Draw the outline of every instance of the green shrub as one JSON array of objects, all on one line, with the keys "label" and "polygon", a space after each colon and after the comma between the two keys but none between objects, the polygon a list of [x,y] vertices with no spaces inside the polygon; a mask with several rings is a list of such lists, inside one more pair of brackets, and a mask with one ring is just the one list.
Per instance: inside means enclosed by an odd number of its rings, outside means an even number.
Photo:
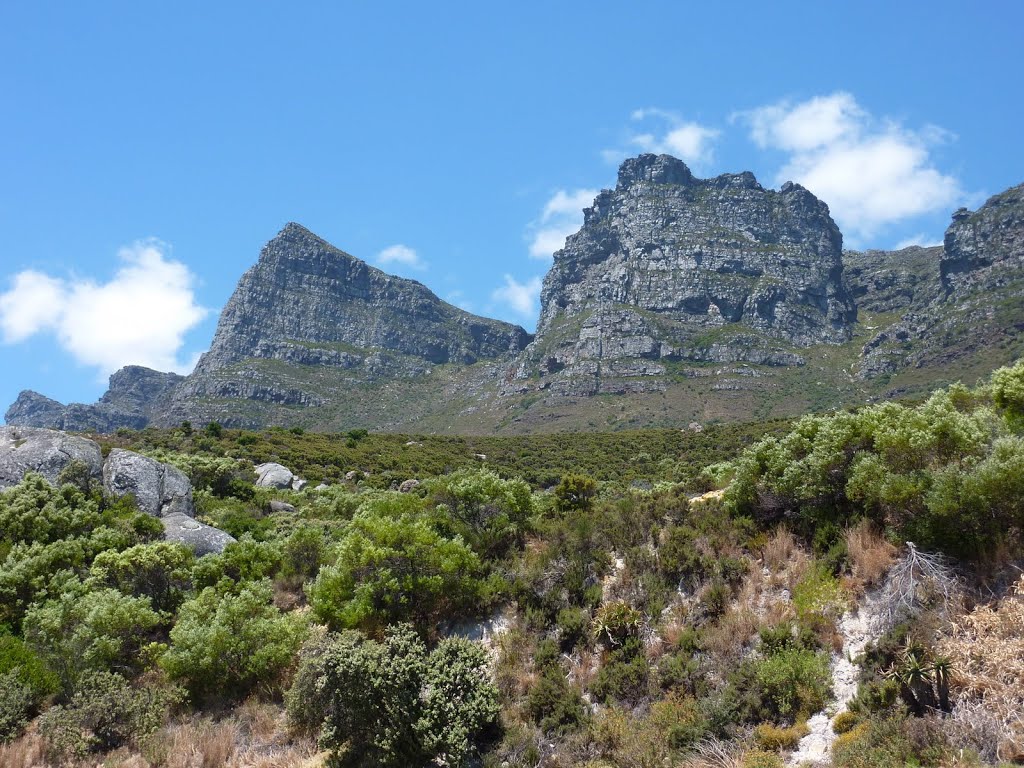
[{"label": "green shrub", "polygon": [[109,550],[101,553],[94,559],[90,571],[90,578],[96,583],[117,589],[123,593],[140,597],[149,597],[155,610],[173,612],[180,604],[186,592],[191,586],[191,573],[195,560],[192,550],[182,544],[167,542],[157,542],[149,544],[142,544],[119,551]]},{"label": "green shrub", "polygon": [[28,685],[24,683],[17,671],[0,672],[0,743],[12,740],[21,734],[30,717],[34,704],[32,692]]},{"label": "green shrub", "polygon": [[59,540],[88,534],[104,521],[96,499],[87,496],[72,484],[54,488],[40,474],[28,473],[22,482],[0,493],[0,539],[12,543],[35,543],[48,544]]},{"label": "green shrub", "polygon": [[755,749],[744,752],[740,768],[784,768],[784,763],[780,756],[774,752],[766,751],[759,749]]},{"label": "green shrub", "polygon": [[589,511],[593,505],[593,499],[596,493],[596,483],[592,477],[576,474],[565,475],[554,491],[557,509],[562,513],[582,511]]},{"label": "green shrub", "polygon": [[47,666],[42,658],[32,648],[19,638],[0,635],[0,675],[14,673],[19,681],[27,687],[30,692],[33,706],[38,705],[43,699],[60,691],[60,678]]},{"label": "green shrub", "polygon": [[624,641],[622,645],[614,648],[609,652],[590,687],[592,692],[598,700],[608,703],[615,701],[636,705],[650,694],[650,666],[645,655],[643,644],[637,637],[630,637]]},{"label": "green shrub", "polygon": [[323,531],[318,527],[310,525],[301,525],[292,531],[282,544],[282,560],[281,575],[287,577],[312,578],[319,572],[327,554]]},{"label": "green shrub", "polygon": [[762,723],[755,728],[754,735],[756,743],[763,749],[775,751],[795,749],[801,739],[811,731],[804,723],[787,727],[779,727],[769,723]]},{"label": "green shrub", "polygon": [[801,648],[785,648],[771,655],[745,660],[730,677],[729,684],[724,693],[726,708],[733,711],[739,720],[747,722],[793,722],[823,709],[830,694],[831,678],[828,656]]},{"label": "green shrub", "polygon": [[83,759],[88,753],[106,751],[128,745],[137,745],[158,728],[166,718],[168,708],[179,698],[176,690],[132,685],[121,676],[108,672],[92,672],[82,678],[80,687],[67,705],[54,706],[41,716],[39,728],[47,743],[51,757],[63,761]]},{"label": "green shrub", "polygon": [[283,615],[272,605],[272,591],[268,581],[246,583],[237,594],[221,594],[212,588],[206,588],[195,598],[182,604],[175,627],[170,632],[170,647],[159,662],[172,678],[182,681],[192,694],[199,699],[230,698],[244,695],[258,686],[272,690],[293,659],[303,637],[302,618],[295,614]]},{"label": "green shrub", "polygon": [[70,583],[59,597],[30,607],[24,619],[25,640],[60,677],[66,691],[76,690],[79,678],[86,672],[110,671],[134,674],[146,663],[139,651],[155,638],[155,631],[162,623],[162,617],[153,610],[148,597],[130,597],[110,588],[88,591],[79,583]]},{"label": "green shrub", "polygon": [[481,592],[480,563],[475,553],[460,538],[448,539],[438,534],[424,518],[406,515],[394,519],[363,510],[355,517],[335,553],[335,564],[322,567],[316,581],[306,587],[309,601],[317,618],[337,629],[358,627],[377,634],[384,626],[410,620],[421,628],[432,627],[437,620],[457,618],[476,606]]},{"label": "green shrub", "polygon": [[504,480],[490,470],[466,468],[427,482],[427,488],[440,516],[439,525],[442,533],[451,536],[460,535],[483,558],[496,558],[502,556],[515,546],[521,546],[532,509],[531,492],[528,484],[521,480]]},{"label": "green shrub", "polygon": [[854,712],[848,711],[843,711],[836,715],[832,723],[833,732],[840,735],[850,731],[859,724],[860,718]]},{"label": "green shrub", "polygon": [[192,576],[197,589],[216,586],[226,579],[237,585],[273,577],[281,568],[281,553],[277,544],[244,539],[227,545],[222,553],[201,558],[196,561]]},{"label": "green shrub", "polygon": [[532,718],[547,734],[566,734],[581,727],[588,720],[588,711],[578,689],[567,681],[563,672],[557,666],[550,668],[542,674],[530,688],[527,698],[527,710]]},{"label": "green shrub", "polygon": [[341,766],[398,766],[435,764],[464,765],[488,737],[494,735],[498,712],[497,691],[489,681],[484,651],[479,646],[461,639],[444,639],[431,654],[408,625],[390,628],[380,644],[354,631],[314,637],[302,648],[300,665],[286,699],[290,722],[304,730],[320,732],[321,744],[333,751],[333,764]]},{"label": "green shrub", "polygon": [[559,646],[562,651],[569,652],[588,641],[591,621],[588,611],[580,608],[567,608],[557,612],[556,623],[559,635]]}]

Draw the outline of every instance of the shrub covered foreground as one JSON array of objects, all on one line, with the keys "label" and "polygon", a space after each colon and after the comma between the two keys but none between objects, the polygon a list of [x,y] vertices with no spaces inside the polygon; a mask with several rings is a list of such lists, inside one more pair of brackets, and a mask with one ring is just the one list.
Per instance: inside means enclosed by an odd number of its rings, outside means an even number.
[{"label": "shrub covered foreground", "polygon": [[[978,571],[998,580],[1002,564],[1021,555],[1024,501],[1024,366],[1014,366],[976,390],[954,386],[915,406],[886,403],[847,413],[807,417],[752,444],[761,429],[722,431],[718,446],[697,435],[644,434],[550,438],[406,440],[356,433],[340,436],[205,429],[120,434],[115,440],[150,451],[190,473],[201,516],[240,537],[221,554],[197,559],[188,549],[159,541],[160,523],[71,476],[57,489],[35,476],[0,494],[0,740],[16,739],[34,719],[53,764],[131,753],[149,765],[163,765],[168,729],[249,706],[285,707],[294,738],[316,739],[338,765],[633,765],[698,764],[712,753],[741,765],[778,765],[832,696],[829,659],[836,650],[836,622],[863,590],[878,584],[907,539],[960,565],[962,582]],[[1011,737],[1006,713],[1014,708],[1014,637],[1015,597],[948,629],[946,615],[923,604],[872,645],[852,710],[837,723],[836,765],[941,765],[952,759],[994,761]],[[282,461],[331,487],[299,493],[253,488],[249,459]],[[966,637],[997,640],[1005,662],[987,666],[966,652]],[[963,712],[988,711],[980,688],[1006,691],[985,728],[967,729]],[[487,647],[460,637],[484,634]]]}]

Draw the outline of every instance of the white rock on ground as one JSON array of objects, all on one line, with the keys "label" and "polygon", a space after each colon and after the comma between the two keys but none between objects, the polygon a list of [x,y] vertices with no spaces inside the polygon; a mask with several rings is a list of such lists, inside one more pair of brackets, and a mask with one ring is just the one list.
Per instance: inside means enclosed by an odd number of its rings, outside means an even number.
[{"label": "white rock on ground", "polygon": [[289,469],[278,463],[269,462],[255,466],[254,471],[257,476],[256,485],[260,487],[268,487],[280,489],[290,489],[295,476]]}]

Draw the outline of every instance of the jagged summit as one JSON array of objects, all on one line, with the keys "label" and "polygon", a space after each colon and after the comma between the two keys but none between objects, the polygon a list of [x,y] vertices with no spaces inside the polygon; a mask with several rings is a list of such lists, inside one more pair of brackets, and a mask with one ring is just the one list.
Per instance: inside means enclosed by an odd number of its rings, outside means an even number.
[{"label": "jagged summit", "polygon": [[524,347],[530,337],[521,327],[472,315],[441,300],[419,282],[390,275],[341,250],[296,223],[289,223],[263,247],[256,265],[246,272],[222,312],[210,350],[196,366],[201,375],[249,358],[285,360],[292,363],[350,367],[353,355],[382,349],[412,356],[437,364],[453,362],[465,363],[511,354]]},{"label": "jagged summit", "polygon": [[682,161],[667,155],[646,154],[622,162],[615,190],[603,190],[585,212],[585,224],[554,256],[554,263],[544,282],[537,336],[519,377],[556,374],[571,395],[647,387],[641,380],[664,372],[660,359],[793,365],[802,363],[796,349],[821,343],[836,344],[848,340],[857,312],[842,280],[842,237],[825,204],[799,185],[787,184],[779,191],[763,189],[752,173],[726,174],[710,179],[697,179]]}]

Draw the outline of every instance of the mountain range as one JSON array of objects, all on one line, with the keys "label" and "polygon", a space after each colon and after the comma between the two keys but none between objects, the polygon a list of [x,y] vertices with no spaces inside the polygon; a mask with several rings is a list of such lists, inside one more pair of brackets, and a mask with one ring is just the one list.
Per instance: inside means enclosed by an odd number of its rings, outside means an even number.
[{"label": "mountain range", "polygon": [[212,421],[235,427],[295,426],[328,431],[365,427],[376,431],[481,433],[619,429],[788,416],[888,398],[915,396],[955,380],[971,381],[1024,354],[1024,184],[992,197],[976,211],[956,210],[941,246],[887,251],[843,251],[841,233],[824,203],[797,183],[766,190],[750,172],[700,179],[673,156],[644,154],[621,164],[615,189],[601,191],[584,214],[584,224],[557,253],[543,283],[537,334],[448,305],[419,282],[386,274],[291,222],[264,246],[255,265],[243,275],[221,315],[210,348],[187,377],[129,365],[111,376],[109,389],[96,404],[64,404],[25,390],[5,413],[7,424],[99,432]]}]

